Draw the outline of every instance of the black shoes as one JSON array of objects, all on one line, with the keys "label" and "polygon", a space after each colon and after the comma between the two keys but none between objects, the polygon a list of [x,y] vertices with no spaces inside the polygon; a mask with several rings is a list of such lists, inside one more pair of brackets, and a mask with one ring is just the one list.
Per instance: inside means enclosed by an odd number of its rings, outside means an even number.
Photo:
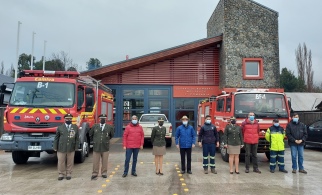
[{"label": "black shoes", "polygon": [[185,174],[185,171],[182,171],[179,173],[184,174]]},{"label": "black shoes", "polygon": [[272,169],[271,168],[270,172],[273,173],[276,171]]},{"label": "black shoes", "polygon": [[93,175],[92,177],[91,175],[91,180],[96,180],[97,179],[97,175]]},{"label": "black shoes", "polygon": [[245,173],[249,173],[249,169],[247,169],[246,168]]},{"label": "black shoes", "polygon": [[58,177],[59,182],[60,181],[64,179],[64,177]]},{"label": "black shoes", "polygon": [[128,175],[125,173],[121,176],[124,178]]},{"label": "black shoes", "polygon": [[190,170],[186,172],[189,174],[192,174],[191,170]]},{"label": "black shoes", "polygon": [[66,178],[67,180],[71,180],[71,176],[67,176]]},{"label": "black shoes", "polygon": [[288,173],[288,171],[284,169],[283,170],[279,170],[279,171],[284,173]]},{"label": "black shoes", "polygon": [[252,171],[260,174],[262,172],[258,169],[255,169]]},{"label": "black shoes", "polygon": [[235,170],[236,175],[237,174],[240,174],[240,172],[238,172]]},{"label": "black shoes", "polygon": [[136,173],[132,173],[131,175],[136,177],[138,175]]},{"label": "black shoes", "polygon": [[107,175],[102,175],[103,178],[107,178]]},{"label": "black shoes", "polygon": [[300,174],[301,173],[307,174],[307,170],[306,172],[303,168],[303,170],[299,170]]}]

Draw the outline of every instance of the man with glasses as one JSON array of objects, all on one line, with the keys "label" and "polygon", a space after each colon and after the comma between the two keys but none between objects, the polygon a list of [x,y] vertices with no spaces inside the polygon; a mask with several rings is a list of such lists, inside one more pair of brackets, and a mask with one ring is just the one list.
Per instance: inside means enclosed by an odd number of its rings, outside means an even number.
[{"label": "man with glasses", "polygon": [[[286,134],[288,139],[288,143],[290,147],[291,151],[292,161],[292,173],[296,173],[297,169],[297,164],[299,167],[299,172],[302,173],[307,174],[307,171],[305,171],[303,166],[304,156],[303,157],[304,149],[304,144],[307,138],[307,133],[306,126],[302,123],[299,120],[299,115],[296,113],[294,113],[291,122],[289,122],[286,128]],[[297,163],[297,159],[298,157],[298,161]]]},{"label": "man with glasses", "polygon": [[251,154],[253,165],[253,172],[260,173],[262,172],[258,169],[258,167],[257,152],[260,128],[258,123],[255,119],[255,114],[252,112],[250,112],[247,119],[242,123],[242,131],[244,140],[245,152],[245,160],[246,168],[245,173],[249,173],[250,160],[250,156]]}]

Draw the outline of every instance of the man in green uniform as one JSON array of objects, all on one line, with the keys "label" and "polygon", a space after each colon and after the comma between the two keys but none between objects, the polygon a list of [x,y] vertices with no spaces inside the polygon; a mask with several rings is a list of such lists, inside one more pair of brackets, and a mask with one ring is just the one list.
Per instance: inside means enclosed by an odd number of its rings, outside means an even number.
[{"label": "man in green uniform", "polygon": [[103,178],[107,178],[107,168],[108,164],[109,148],[109,144],[110,140],[114,135],[114,127],[110,125],[106,124],[106,118],[107,118],[106,114],[102,114],[98,117],[100,118],[100,123],[93,126],[90,131],[90,137],[92,141],[93,139],[93,170],[91,178],[92,180],[96,180],[99,172],[99,168],[100,162],[102,162],[101,171],[102,176]]},{"label": "man in green uniform", "polygon": [[[58,163],[58,171],[59,175],[58,180],[63,180],[65,175],[67,180],[71,180],[71,174],[73,169],[74,161],[75,149],[76,151],[79,147],[79,136],[78,127],[74,124],[72,124],[72,120],[73,116],[69,114],[64,115],[65,123],[58,127],[57,128],[56,135],[54,139],[53,150],[57,151]],[[66,165],[66,160],[67,162],[67,168]]]}]

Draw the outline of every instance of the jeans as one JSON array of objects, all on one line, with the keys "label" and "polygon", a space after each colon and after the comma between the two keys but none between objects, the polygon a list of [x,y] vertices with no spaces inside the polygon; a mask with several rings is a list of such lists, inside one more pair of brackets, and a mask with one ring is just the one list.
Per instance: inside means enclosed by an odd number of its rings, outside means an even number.
[{"label": "jeans", "polygon": [[304,146],[302,145],[291,145],[290,148],[291,148],[292,164],[292,168],[293,170],[297,170],[297,156],[298,158],[298,162],[299,170],[304,170],[303,163],[304,159],[303,155],[304,151]]},{"label": "jeans", "polygon": [[184,171],[186,170],[185,161],[185,157],[187,153],[187,171],[191,171],[191,156],[192,148],[180,148],[181,162],[181,170]]},{"label": "jeans", "polygon": [[[208,164],[211,168],[215,168],[215,151],[216,153],[215,148],[216,150],[215,144],[203,144],[203,168],[208,168]],[[210,153],[210,164],[209,165],[208,163],[208,156]]]},{"label": "jeans", "polygon": [[124,174],[128,174],[129,167],[129,163],[133,152],[133,158],[131,174],[136,173],[136,166],[138,154],[140,149],[138,148],[127,148],[126,151],[126,156],[124,168]]},{"label": "jeans", "polygon": [[259,144],[249,144],[245,143],[245,161],[246,169],[249,169],[250,163],[250,154],[252,154],[251,158],[252,156],[253,168],[254,170],[258,169],[257,151],[258,145]]},{"label": "jeans", "polygon": [[276,151],[270,150],[270,170],[275,170],[276,164],[276,162],[278,162],[279,170],[284,170],[285,165],[284,162],[284,151]]}]

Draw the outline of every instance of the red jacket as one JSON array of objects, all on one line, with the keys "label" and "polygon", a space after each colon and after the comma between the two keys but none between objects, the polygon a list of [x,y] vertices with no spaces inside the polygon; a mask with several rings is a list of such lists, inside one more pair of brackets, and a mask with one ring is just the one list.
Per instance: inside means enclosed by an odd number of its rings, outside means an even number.
[{"label": "red jacket", "polygon": [[242,124],[242,130],[244,141],[244,143],[251,144],[258,144],[260,128],[258,123],[257,120],[254,120],[253,124],[249,119],[246,119]]},{"label": "red jacket", "polygon": [[136,125],[134,125],[131,123],[126,126],[125,131],[123,135],[123,147],[130,148],[140,148],[144,143],[144,134],[142,126],[138,124]]}]

